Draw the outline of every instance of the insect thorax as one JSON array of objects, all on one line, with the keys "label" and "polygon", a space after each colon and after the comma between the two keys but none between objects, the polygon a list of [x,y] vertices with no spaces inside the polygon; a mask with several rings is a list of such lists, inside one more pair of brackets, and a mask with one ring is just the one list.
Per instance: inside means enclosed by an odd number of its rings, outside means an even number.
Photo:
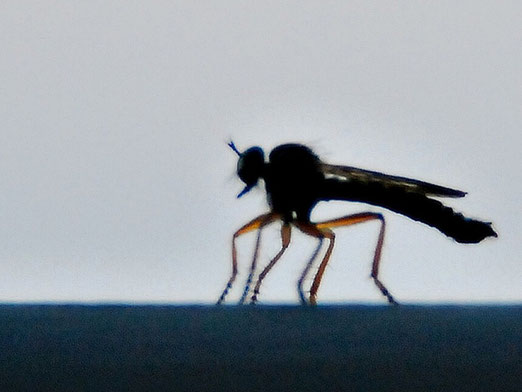
[{"label": "insect thorax", "polygon": [[323,182],[324,177],[319,168],[319,159],[308,147],[297,144],[287,144],[276,147],[270,154],[269,161],[266,168],[265,179],[268,200],[274,212],[282,213],[288,222],[296,219],[308,221],[311,211],[317,202],[319,189]]}]

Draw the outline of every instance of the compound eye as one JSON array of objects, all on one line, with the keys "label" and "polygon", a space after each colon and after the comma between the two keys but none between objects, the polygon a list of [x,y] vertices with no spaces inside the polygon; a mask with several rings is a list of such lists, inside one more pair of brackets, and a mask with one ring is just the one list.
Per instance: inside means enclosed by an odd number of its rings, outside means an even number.
[{"label": "compound eye", "polygon": [[257,182],[259,178],[263,176],[264,160],[264,154],[263,150],[259,147],[252,147],[243,152],[238,160],[237,171],[238,175],[243,182],[248,186],[254,186]]}]

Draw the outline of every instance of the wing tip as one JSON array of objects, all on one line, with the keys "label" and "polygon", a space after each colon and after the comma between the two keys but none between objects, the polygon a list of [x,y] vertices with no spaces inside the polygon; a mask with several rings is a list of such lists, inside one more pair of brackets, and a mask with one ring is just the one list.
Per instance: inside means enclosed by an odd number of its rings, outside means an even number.
[{"label": "wing tip", "polygon": [[455,190],[455,197],[464,197],[469,193],[467,192],[461,191],[459,190]]}]

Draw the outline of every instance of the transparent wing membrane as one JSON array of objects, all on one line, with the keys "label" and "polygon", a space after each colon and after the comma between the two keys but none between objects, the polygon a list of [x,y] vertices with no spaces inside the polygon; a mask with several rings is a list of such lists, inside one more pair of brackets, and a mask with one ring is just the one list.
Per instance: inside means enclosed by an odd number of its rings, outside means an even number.
[{"label": "transparent wing membrane", "polygon": [[378,183],[387,186],[401,187],[405,190],[429,196],[450,197],[456,198],[465,196],[466,192],[445,187],[438,185],[404,177],[390,175],[374,171],[366,170],[349,166],[341,166],[321,163],[321,168],[326,177],[333,177],[343,181],[352,181],[369,184],[374,183]]}]

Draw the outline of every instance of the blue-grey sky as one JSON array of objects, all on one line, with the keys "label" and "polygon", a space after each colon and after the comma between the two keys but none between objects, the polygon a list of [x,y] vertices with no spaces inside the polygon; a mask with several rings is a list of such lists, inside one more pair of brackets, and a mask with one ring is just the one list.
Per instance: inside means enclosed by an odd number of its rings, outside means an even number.
[{"label": "blue-grey sky", "polygon": [[[0,301],[32,301],[215,302],[230,273],[231,235],[241,224],[268,209],[262,188],[238,200],[234,197],[243,188],[235,176],[236,156],[225,144],[232,137],[240,150],[256,144],[268,150],[287,141],[307,143],[326,161],[422,179],[469,192],[465,199],[449,200],[448,204],[472,217],[493,221],[500,237],[477,245],[460,245],[431,228],[395,214],[386,212],[388,227],[382,259],[381,277],[398,300],[405,302],[473,302],[518,301],[522,299],[521,191],[522,61],[522,3],[515,1],[368,2],[364,1],[147,1],[3,1],[0,6],[0,239]],[[377,222],[337,230],[337,245],[319,293],[319,302],[385,302],[368,277],[378,230]],[[296,233],[286,256],[267,278],[259,300],[267,302],[296,302],[295,283],[316,242]],[[317,220],[378,208],[352,203],[322,203],[312,215]],[[239,240],[241,274],[230,299],[237,299],[252,252],[253,236]],[[279,249],[277,224],[265,233],[261,264]]]}]

